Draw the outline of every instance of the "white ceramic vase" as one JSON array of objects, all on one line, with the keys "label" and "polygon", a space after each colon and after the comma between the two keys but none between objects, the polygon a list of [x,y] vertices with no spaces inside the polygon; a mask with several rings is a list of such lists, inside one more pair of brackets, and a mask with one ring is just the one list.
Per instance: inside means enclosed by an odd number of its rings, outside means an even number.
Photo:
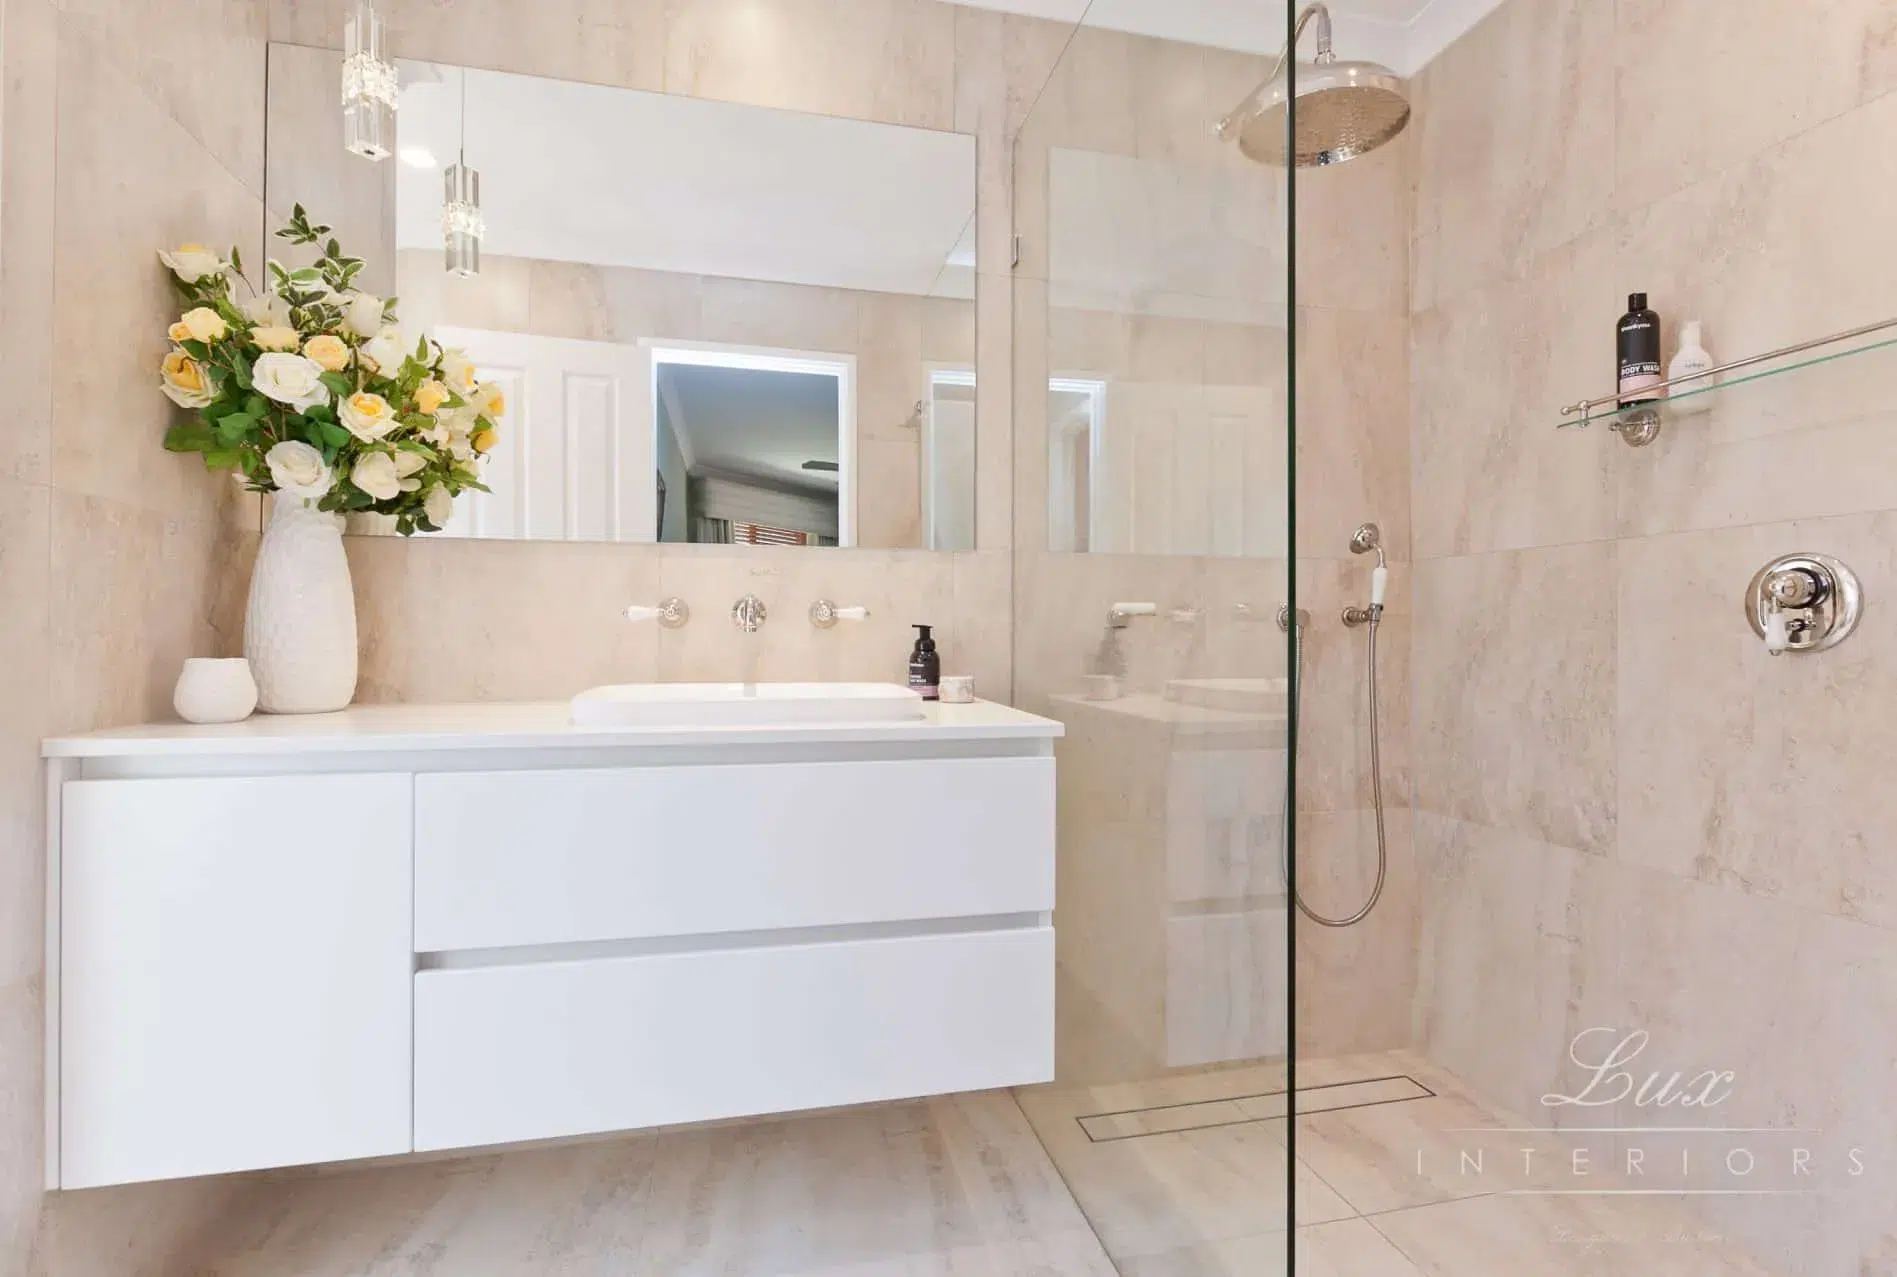
[{"label": "white ceramic vase", "polygon": [[283,714],[330,712],[344,708],[353,700],[358,670],[357,626],[353,594],[342,538],[343,518],[300,501],[278,498],[272,501],[272,512],[253,572],[246,615],[245,650],[258,690],[258,707],[265,712]]}]

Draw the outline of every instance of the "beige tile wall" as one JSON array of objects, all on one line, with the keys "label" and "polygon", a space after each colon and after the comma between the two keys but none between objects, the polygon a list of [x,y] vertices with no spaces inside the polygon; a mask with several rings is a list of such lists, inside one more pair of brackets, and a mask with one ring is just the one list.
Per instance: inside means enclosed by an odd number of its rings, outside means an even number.
[{"label": "beige tile wall", "polygon": [[229,552],[227,529],[242,505],[191,458],[169,456],[156,447],[171,410],[153,391],[172,293],[154,250],[186,239],[239,248],[254,262],[261,242],[263,55],[266,11],[251,0],[213,0],[183,13],[162,4],[15,0],[4,7],[4,194],[0,210],[0,356],[12,394],[0,451],[0,648],[6,655],[0,737],[0,896],[7,901],[0,941],[0,1271],[67,1275],[157,1273],[231,1194],[222,1181],[42,1197],[42,990],[43,802],[37,754],[40,737],[163,715],[182,658],[229,649],[237,639],[212,623]]},{"label": "beige tile wall", "polygon": [[[1643,1069],[1733,1069],[1736,1094],[1721,1124],[1811,1127],[1866,1148],[1863,1179],[1830,1174],[1808,1198],[1706,1198],[1707,1216],[1784,1271],[1821,1275],[1884,1271],[1897,1257],[1889,1212],[1897,1160],[1886,1113],[1897,1057],[1890,1003],[1897,976],[1897,890],[1888,855],[1897,820],[1881,765],[1893,746],[1880,706],[1897,659],[1897,626],[1876,602],[1891,587],[1897,484],[1896,357],[1878,355],[1737,392],[1635,452],[1603,429],[1556,433],[1560,406],[1610,386],[1614,323],[1630,291],[1648,290],[1667,323],[1701,317],[1715,358],[1739,356],[1897,314],[1897,261],[1886,247],[1897,204],[1888,156],[1897,145],[1897,16],[1878,0],[1791,7],[1760,0],[1511,0],[1425,70],[1417,85],[1418,196],[1413,228],[1414,780],[1422,921],[1415,1025],[1421,1046],[1500,1103],[1545,1122],[1540,1096],[1574,1077],[1569,1040],[1595,1024],[1651,1032]],[[1796,549],[1837,553],[1861,573],[1872,601],[1857,637],[1824,656],[1769,658],[1741,617],[1742,590],[1765,560]]]}]

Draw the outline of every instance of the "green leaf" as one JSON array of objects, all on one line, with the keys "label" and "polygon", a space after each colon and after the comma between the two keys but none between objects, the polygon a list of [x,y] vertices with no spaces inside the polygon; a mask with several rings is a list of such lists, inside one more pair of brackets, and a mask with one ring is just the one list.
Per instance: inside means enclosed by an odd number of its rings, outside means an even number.
[{"label": "green leaf", "polygon": [[242,450],[237,448],[215,448],[204,451],[204,463],[207,469],[211,470],[236,468],[240,464],[242,457]]},{"label": "green leaf", "polygon": [[164,438],[164,447],[171,452],[203,452],[214,445],[214,431],[200,419],[194,418],[172,425],[167,431]]},{"label": "green leaf", "polygon": [[340,425],[327,421],[319,422],[324,441],[329,447],[341,448],[351,437],[348,431]]},{"label": "green leaf", "polygon": [[344,374],[336,372],[324,372],[319,378],[320,382],[338,396],[345,396],[353,392],[353,387],[348,379]]},{"label": "green leaf", "polygon": [[181,348],[196,361],[203,362],[209,358],[208,348],[204,343],[193,339],[188,339],[181,343]]},{"label": "green leaf", "polygon": [[234,271],[240,274],[244,272],[239,250],[234,244],[230,250],[229,259],[230,263]]},{"label": "green leaf", "polygon": [[252,389],[253,384],[250,363],[239,354],[234,353],[231,368],[234,379],[239,388],[248,391]]}]

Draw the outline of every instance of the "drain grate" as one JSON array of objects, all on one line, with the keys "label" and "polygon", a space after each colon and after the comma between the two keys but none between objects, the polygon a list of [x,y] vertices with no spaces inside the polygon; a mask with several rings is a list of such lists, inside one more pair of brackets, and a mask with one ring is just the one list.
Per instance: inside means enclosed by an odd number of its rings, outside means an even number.
[{"label": "drain grate", "polygon": [[[1171,1104],[1082,1116],[1075,1119],[1092,1142],[1099,1143],[1171,1133],[1283,1119],[1287,1116],[1287,1092],[1280,1090],[1212,1100]],[[1432,1098],[1437,1094],[1407,1074],[1298,1088],[1297,1115],[1302,1116]]]}]

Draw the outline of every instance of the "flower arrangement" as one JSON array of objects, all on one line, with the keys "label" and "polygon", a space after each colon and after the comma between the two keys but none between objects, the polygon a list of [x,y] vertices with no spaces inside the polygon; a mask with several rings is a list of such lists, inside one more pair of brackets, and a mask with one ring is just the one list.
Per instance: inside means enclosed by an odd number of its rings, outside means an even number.
[{"label": "flower arrangement", "polygon": [[[167,332],[173,345],[161,363],[161,389],[174,403],[196,414],[170,428],[163,441],[169,451],[201,453],[208,469],[232,471],[249,492],[275,492],[335,513],[371,512],[391,516],[402,535],[444,528],[458,493],[486,489],[479,479],[479,460],[494,447],[506,404],[498,386],[478,382],[467,356],[420,337],[412,346],[397,322],[396,298],[385,300],[353,288],[364,262],[344,255],[327,226],[312,225],[300,204],[277,235],[295,245],[320,245],[315,265],[293,270],[271,259],[266,291],[251,286],[235,248],[227,260],[196,244],[158,255],[172,274],[185,311]],[[241,280],[251,296],[239,302],[232,280]]]}]

